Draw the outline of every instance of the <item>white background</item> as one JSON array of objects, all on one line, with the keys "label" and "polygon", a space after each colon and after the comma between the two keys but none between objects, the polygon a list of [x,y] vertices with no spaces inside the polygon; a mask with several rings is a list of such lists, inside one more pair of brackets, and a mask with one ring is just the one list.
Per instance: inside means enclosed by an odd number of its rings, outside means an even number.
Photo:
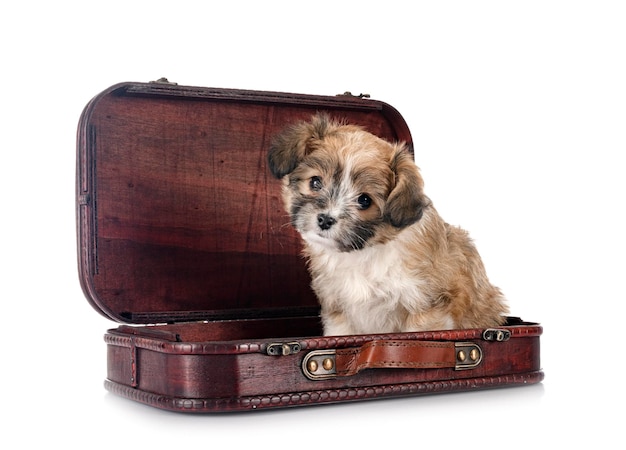
[{"label": "white background", "polygon": [[[1,366],[2,441],[12,448],[43,448],[54,445],[100,448],[215,448],[236,443],[251,449],[264,444],[272,448],[423,448],[570,448],[616,448],[623,435],[625,352],[623,344],[625,251],[623,158],[626,147],[626,7],[619,1],[376,1],[246,2],[128,1],[120,2],[4,2],[0,15],[1,248],[2,351]],[[102,384],[105,374],[105,329],[115,326],[90,308],[79,286],[76,265],[74,202],[75,130],[81,110],[92,96],[120,81],[150,81],[163,76],[180,84],[332,95],[348,90],[391,103],[403,114],[413,134],[418,165],[422,168],[427,192],[445,219],[468,229],[477,242],[491,278],[507,294],[513,314],[543,324],[542,363],[547,377],[542,384],[530,387],[243,414],[193,416],[156,410],[106,393]]]}]

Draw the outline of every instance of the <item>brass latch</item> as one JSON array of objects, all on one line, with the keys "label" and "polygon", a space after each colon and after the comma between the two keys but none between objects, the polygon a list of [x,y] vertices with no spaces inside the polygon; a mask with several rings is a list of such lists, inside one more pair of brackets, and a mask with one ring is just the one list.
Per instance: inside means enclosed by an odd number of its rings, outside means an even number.
[{"label": "brass latch", "polygon": [[301,349],[301,345],[297,342],[289,342],[287,343],[272,343],[267,346],[266,353],[271,356],[284,356],[293,354],[298,353]]},{"label": "brass latch", "polygon": [[483,333],[483,339],[487,341],[495,341],[500,342],[509,340],[511,336],[511,331],[504,329],[486,329]]}]

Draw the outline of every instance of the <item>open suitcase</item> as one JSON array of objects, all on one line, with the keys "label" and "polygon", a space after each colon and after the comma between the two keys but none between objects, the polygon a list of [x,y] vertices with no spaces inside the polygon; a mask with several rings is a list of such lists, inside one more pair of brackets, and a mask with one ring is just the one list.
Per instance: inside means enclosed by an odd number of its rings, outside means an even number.
[{"label": "open suitcase", "polygon": [[513,317],[501,328],[436,331],[382,335],[322,336],[318,308],[301,251],[300,238],[292,228],[280,200],[280,182],[272,178],[265,164],[271,138],[288,124],[322,111],[358,124],[385,139],[412,142],[410,131],[400,113],[388,104],[347,93],[336,97],[180,86],[163,79],[152,83],[120,83],[105,90],[86,105],[79,123],[77,149],[77,216],[79,275],[85,295],[96,310],[121,325],[106,332],[107,356],[106,390],[161,409],[194,412],[239,411],[531,384],[542,381],[539,343],[542,327]]}]

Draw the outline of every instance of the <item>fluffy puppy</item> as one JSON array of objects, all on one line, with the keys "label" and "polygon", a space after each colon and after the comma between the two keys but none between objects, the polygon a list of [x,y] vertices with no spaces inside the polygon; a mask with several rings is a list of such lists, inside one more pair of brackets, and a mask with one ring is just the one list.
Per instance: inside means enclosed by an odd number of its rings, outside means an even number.
[{"label": "fluffy puppy", "polygon": [[308,122],[297,123],[276,136],[269,151],[268,162],[272,174],[283,182],[282,193],[285,208],[293,225],[303,238],[314,290],[320,301],[324,335],[368,334],[498,326],[504,322],[507,309],[501,292],[489,282],[481,259],[466,231],[443,222],[423,190],[423,180],[405,144],[387,142],[357,126],[335,121],[321,113]]}]

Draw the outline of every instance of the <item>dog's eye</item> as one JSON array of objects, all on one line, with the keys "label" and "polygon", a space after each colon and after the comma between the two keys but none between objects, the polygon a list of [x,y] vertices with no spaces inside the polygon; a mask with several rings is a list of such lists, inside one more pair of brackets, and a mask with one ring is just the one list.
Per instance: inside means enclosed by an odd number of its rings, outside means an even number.
[{"label": "dog's eye", "polygon": [[310,186],[311,190],[316,191],[318,191],[322,189],[322,181],[320,177],[318,176],[313,176],[310,180]]},{"label": "dog's eye", "polygon": [[368,195],[363,193],[364,194],[360,194],[357,200],[357,201],[359,205],[360,209],[364,210],[369,208],[372,204],[372,200]]}]

